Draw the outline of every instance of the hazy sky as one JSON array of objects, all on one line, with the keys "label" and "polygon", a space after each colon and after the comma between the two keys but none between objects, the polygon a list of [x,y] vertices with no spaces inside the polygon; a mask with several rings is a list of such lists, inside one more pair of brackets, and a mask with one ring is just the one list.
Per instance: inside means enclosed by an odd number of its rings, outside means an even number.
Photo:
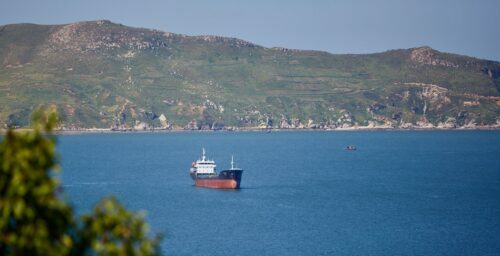
[{"label": "hazy sky", "polygon": [[126,0],[122,1],[98,0],[0,0],[0,24],[20,23],[25,22],[44,24],[57,24],[88,20],[106,19],[129,26],[143,27],[190,35],[210,34],[240,38],[267,47],[281,46],[289,48],[322,50],[334,53],[367,53],[384,51],[389,49],[408,48],[426,45],[442,51],[456,53],[500,61],[500,0],[402,0],[398,1],[356,0],[335,1],[307,0],[300,1],[270,0],[204,0]]}]

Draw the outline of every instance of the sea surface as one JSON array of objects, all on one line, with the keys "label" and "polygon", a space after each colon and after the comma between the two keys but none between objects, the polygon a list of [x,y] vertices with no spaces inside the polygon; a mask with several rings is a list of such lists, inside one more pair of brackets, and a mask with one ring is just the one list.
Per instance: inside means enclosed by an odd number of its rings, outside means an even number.
[{"label": "sea surface", "polygon": [[[113,195],[133,211],[145,210],[153,233],[164,233],[162,249],[166,255],[500,255],[500,131],[424,131],[350,132],[197,132],[139,133],[63,135],[58,138],[62,169],[61,178],[69,199],[78,213],[88,212],[102,196]],[[219,190],[194,187],[188,172],[192,162],[200,157],[203,146],[210,158],[216,160],[218,171],[229,167],[231,156],[244,171],[240,190]],[[342,148],[351,144],[357,147],[357,151],[347,151]]]}]

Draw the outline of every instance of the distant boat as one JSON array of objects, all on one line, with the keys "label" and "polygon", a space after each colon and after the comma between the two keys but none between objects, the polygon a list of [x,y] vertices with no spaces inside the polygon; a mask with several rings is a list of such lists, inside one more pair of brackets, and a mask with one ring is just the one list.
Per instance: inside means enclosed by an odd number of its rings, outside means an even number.
[{"label": "distant boat", "polygon": [[236,189],[240,188],[242,174],[243,170],[234,166],[234,161],[232,156],[231,161],[231,168],[227,170],[224,170],[217,174],[215,161],[207,159],[205,155],[205,148],[202,151],[202,158],[192,163],[192,167],[190,169],[190,174],[196,186],[203,187],[213,188],[230,189]]},{"label": "distant boat", "polygon": [[352,145],[349,145],[344,148],[345,150],[354,151],[357,149],[356,146]]}]

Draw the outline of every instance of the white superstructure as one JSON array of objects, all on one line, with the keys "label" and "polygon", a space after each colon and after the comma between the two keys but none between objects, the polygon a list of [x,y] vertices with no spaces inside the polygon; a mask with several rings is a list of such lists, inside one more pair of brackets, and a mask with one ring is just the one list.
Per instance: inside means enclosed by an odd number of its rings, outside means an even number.
[{"label": "white superstructure", "polygon": [[199,175],[215,175],[217,174],[216,169],[216,165],[214,160],[210,160],[206,157],[205,153],[205,149],[203,147],[202,154],[202,158],[192,163],[191,173],[195,173]]}]

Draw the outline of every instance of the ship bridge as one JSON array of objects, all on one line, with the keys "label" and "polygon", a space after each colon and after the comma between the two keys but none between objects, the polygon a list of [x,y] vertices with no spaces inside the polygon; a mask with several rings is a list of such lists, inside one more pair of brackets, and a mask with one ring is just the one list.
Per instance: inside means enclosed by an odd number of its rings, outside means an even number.
[{"label": "ship bridge", "polygon": [[215,174],[216,172],[216,165],[214,160],[209,160],[206,156],[204,147],[202,153],[202,158],[196,161],[194,167],[196,168],[196,172],[199,174]]}]

